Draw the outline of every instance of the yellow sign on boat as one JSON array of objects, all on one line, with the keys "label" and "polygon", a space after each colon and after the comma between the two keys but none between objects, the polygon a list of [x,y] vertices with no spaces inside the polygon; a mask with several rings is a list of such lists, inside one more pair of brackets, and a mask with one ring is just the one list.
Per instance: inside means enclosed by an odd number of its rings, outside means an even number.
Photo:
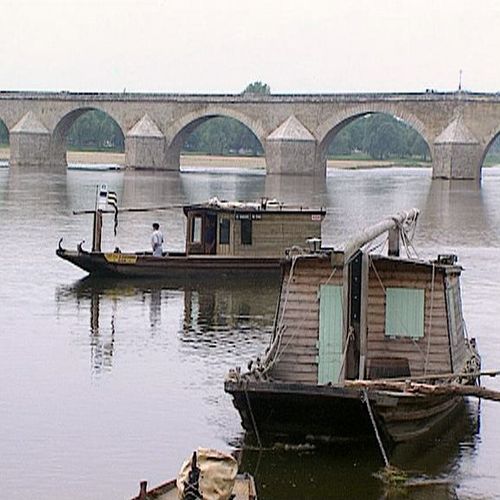
[{"label": "yellow sign on boat", "polygon": [[107,262],[115,264],[135,264],[137,260],[137,256],[132,254],[112,253],[105,253],[104,256]]}]

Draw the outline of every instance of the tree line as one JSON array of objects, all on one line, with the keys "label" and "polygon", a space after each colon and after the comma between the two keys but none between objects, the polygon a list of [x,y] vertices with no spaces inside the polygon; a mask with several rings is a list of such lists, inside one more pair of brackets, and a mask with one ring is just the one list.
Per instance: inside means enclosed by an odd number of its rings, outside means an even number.
[{"label": "tree line", "polygon": [[[429,148],[420,134],[407,124],[389,115],[376,113],[355,119],[340,130],[329,144],[327,157],[364,157],[378,160],[416,158],[423,161],[430,160]],[[261,156],[264,152],[261,144],[257,138],[245,125],[234,119],[226,117],[214,117],[204,122],[195,129],[183,145],[183,153],[217,155],[238,155]],[[124,138],[121,129],[110,116],[100,110],[92,110],[85,113],[75,121],[68,133],[67,142],[68,148],[76,150],[124,151]],[[271,94],[270,86],[257,80],[244,89],[242,93]],[[8,144],[8,130],[0,120],[0,144]],[[500,140],[495,140],[488,154],[500,155]]]}]

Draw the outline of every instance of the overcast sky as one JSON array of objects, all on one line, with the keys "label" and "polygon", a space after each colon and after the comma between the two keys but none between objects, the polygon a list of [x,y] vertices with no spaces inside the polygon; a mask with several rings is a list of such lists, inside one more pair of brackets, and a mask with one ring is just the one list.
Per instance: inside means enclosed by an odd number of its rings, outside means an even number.
[{"label": "overcast sky", "polygon": [[273,93],[353,92],[361,91],[424,91],[428,88],[451,91],[457,88],[461,68],[463,88],[474,91],[500,91],[500,0],[302,0],[0,0],[0,90],[138,91],[212,93],[238,93],[250,82],[258,80],[268,83]]}]

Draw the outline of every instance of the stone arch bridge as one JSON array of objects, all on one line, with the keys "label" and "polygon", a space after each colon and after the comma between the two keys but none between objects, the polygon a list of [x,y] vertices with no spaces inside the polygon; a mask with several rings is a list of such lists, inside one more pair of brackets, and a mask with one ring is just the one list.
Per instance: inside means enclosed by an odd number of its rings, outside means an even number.
[{"label": "stone arch bridge", "polygon": [[40,92],[0,92],[0,118],[10,132],[10,165],[56,168],[66,165],[66,136],[73,122],[86,111],[96,109],[104,111],[116,121],[125,136],[126,167],[178,170],[181,149],[187,137],[200,123],[217,116],[233,117],[248,127],[260,141],[265,152],[267,174],[326,175],[326,149],[336,133],[352,120],[370,113],[386,113],[404,121],[418,131],[429,146],[433,164],[433,177],[457,179],[478,179],[481,175],[481,167],[488,148],[500,132],[500,94],[485,94],[461,92],[447,93],[430,92],[415,93],[277,95],[240,94],[236,95],[213,95]]}]

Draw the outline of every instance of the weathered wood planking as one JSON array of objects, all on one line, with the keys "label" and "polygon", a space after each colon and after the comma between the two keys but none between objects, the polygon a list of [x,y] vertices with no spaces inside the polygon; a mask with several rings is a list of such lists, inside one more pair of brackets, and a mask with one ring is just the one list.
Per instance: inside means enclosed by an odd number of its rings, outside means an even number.
[{"label": "weathered wood planking", "polygon": [[[454,371],[462,371],[467,357],[466,346],[463,340],[465,333],[461,301],[460,299],[461,295],[459,277],[459,273],[447,274],[446,281],[448,290],[447,297],[447,305],[449,316],[449,337],[453,368]],[[454,305],[450,304],[450,300],[454,300]]]},{"label": "weathered wood planking", "polygon": [[[442,267],[433,267],[402,261],[379,258],[371,263],[368,275],[366,368],[369,373],[372,362],[384,360],[407,360],[412,376],[427,373],[446,373],[457,367],[465,358],[465,345],[463,341],[462,312],[460,307],[455,307],[456,342],[450,337],[446,287],[458,287],[458,273],[446,273]],[[280,343],[278,361],[273,368],[272,375],[276,380],[304,383],[317,383],[317,369],[319,318],[319,290],[321,284],[344,285],[342,268],[333,269],[329,260],[307,259],[297,260],[290,277],[291,265],[287,266],[278,317],[285,326]],[[386,335],[386,291],[387,287],[424,289],[424,337],[416,339]]]},{"label": "weathered wood planking", "polygon": [[233,255],[242,256],[265,256],[280,257],[284,255],[284,249],[294,246],[302,248],[306,247],[306,239],[314,237],[321,238],[321,221],[312,220],[312,213],[262,213],[260,219],[252,220],[252,244],[241,244],[241,221],[236,219],[234,215],[226,216],[231,220],[230,232],[231,236],[229,245],[218,245],[218,252],[229,252]]},{"label": "weathered wood planking", "polygon": [[294,267],[292,276],[289,275],[290,267],[288,267],[280,305],[279,318],[283,313],[283,307],[286,300],[286,306],[283,317],[283,324],[287,325],[282,337],[279,360],[273,369],[271,374],[274,379],[282,381],[312,384],[317,384],[318,378],[318,369],[317,358],[318,352],[319,306],[318,293],[320,285],[327,282],[332,285],[342,285],[342,271],[338,269],[332,274],[333,269],[328,259],[322,262],[314,258],[314,263],[304,259],[298,261]]},{"label": "weathered wood planking", "polygon": [[[367,366],[370,367],[371,360],[384,358],[401,359],[408,359],[411,375],[419,375],[425,373],[440,373],[452,370],[449,349],[446,299],[444,289],[444,274],[441,268],[435,268],[433,281],[431,267],[415,266],[414,272],[408,272],[408,264],[389,260],[372,262],[369,273],[368,304]],[[399,337],[389,337],[385,335],[385,290],[389,287],[418,288],[425,290],[424,303],[424,334],[422,338],[414,339]]]}]

